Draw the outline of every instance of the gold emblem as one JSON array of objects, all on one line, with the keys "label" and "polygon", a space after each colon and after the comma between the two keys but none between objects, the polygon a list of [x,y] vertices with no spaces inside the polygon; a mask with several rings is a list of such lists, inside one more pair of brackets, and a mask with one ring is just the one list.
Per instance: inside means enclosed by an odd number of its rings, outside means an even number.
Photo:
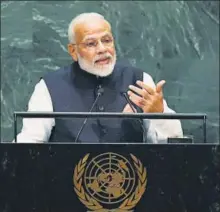
[{"label": "gold emblem", "polygon": [[142,164],[139,159],[132,154],[130,154],[131,159],[132,163],[127,159],[121,155],[114,153],[110,152],[108,153],[101,154],[89,160],[89,154],[85,155],[79,162],[76,166],[74,170],[73,181],[75,191],[80,201],[92,212],[131,212],[140,200],[146,189],[147,181],[147,173],[146,169]]}]

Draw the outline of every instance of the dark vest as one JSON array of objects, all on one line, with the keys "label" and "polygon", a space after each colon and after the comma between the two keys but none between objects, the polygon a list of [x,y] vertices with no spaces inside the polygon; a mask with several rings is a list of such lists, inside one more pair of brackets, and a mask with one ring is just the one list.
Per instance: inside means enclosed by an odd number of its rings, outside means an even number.
[{"label": "dark vest", "polygon": [[[49,91],[52,101],[54,112],[89,112],[89,111],[97,96],[97,90],[100,86],[104,89],[104,93],[102,94],[92,112],[122,112],[127,103],[125,98],[122,93],[127,91],[130,84],[135,85],[136,80],[143,80],[143,72],[131,66],[117,62],[112,74],[106,77],[97,77],[94,75],[88,73],[80,68],[78,63],[74,63],[55,72],[48,74],[43,78]],[[143,134],[140,120],[135,119],[103,118],[89,118],[79,138],[78,142],[86,143],[93,142],[107,142],[111,143],[124,142],[143,142]],[[74,142],[85,118],[70,118],[66,119],[60,118],[55,118],[55,126],[52,131],[49,141],[52,142]]]}]

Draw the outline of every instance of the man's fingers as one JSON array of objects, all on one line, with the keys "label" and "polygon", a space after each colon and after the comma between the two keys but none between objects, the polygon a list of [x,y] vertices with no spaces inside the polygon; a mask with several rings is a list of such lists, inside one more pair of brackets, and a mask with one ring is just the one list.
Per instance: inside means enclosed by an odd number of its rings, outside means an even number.
[{"label": "man's fingers", "polygon": [[133,103],[139,107],[143,108],[142,107],[146,104],[143,103],[145,103],[145,99],[144,99],[141,97],[130,91],[128,91],[129,98]]},{"label": "man's fingers", "polygon": [[[149,86],[145,84],[145,83],[141,81],[137,81],[137,85],[138,85],[144,89],[150,94],[152,95],[155,94],[155,90]],[[161,81],[157,83],[156,88],[156,92],[160,93],[161,91],[162,93],[162,89],[164,85],[166,82],[165,80],[161,80]]]},{"label": "man's fingers", "polygon": [[[133,111],[129,104],[126,104],[125,108],[123,109],[123,113],[133,113]],[[136,110],[135,111],[136,113]]]},{"label": "man's fingers", "polygon": [[155,92],[155,90],[149,86],[145,84],[145,83],[141,81],[138,81],[136,82],[137,84],[138,85],[142,88],[146,90],[149,94],[153,95]]},{"label": "man's fingers", "polygon": [[147,98],[149,94],[145,89],[141,89],[135,86],[131,85],[129,87],[130,91],[131,90],[138,94],[144,98],[147,99]]},{"label": "man's fingers", "polygon": [[156,91],[159,93],[162,92],[162,89],[164,85],[166,82],[165,80],[161,80],[161,81],[157,83],[156,87]]},{"label": "man's fingers", "polygon": [[130,84],[129,89],[130,89],[138,94],[142,96],[143,94],[143,90],[135,86],[131,85]]}]

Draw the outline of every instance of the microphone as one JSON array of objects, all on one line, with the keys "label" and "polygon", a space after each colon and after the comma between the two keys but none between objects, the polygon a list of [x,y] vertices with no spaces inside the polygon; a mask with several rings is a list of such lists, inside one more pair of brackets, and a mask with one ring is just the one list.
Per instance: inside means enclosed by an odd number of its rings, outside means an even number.
[{"label": "microphone", "polygon": [[[122,93],[125,98],[127,102],[130,106],[133,112],[136,113],[137,113],[131,101],[128,97],[128,96],[127,92],[122,92]],[[146,134],[146,130],[143,124],[143,123],[142,119],[138,119],[138,121],[141,125],[144,135]]]},{"label": "microphone", "polygon": [[132,103],[128,97],[127,93],[125,92],[121,93],[123,94],[127,102],[130,106],[133,112],[136,113],[134,106],[133,107]]},{"label": "microphone", "polygon": [[[99,98],[104,92],[104,88],[100,87],[99,87],[96,93],[97,93],[96,96],[96,98],[92,105],[91,110],[90,108],[89,112],[93,112],[92,111],[96,104]],[[76,143],[78,142],[79,138],[79,137],[87,122],[88,118],[85,118],[85,119],[76,137],[75,142]]]}]

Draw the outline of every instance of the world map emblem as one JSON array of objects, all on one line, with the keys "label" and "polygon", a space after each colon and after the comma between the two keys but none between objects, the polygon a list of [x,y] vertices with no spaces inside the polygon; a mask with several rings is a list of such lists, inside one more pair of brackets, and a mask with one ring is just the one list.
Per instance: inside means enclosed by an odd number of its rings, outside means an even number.
[{"label": "world map emblem", "polygon": [[147,181],[147,171],[140,160],[134,155],[130,154],[127,158],[122,155],[116,153],[110,152],[100,154],[90,159],[90,154],[86,154],[78,163],[75,167],[74,171],[73,178],[74,189],[81,203],[85,205],[87,209],[91,212],[131,212],[135,207],[138,203],[143,195],[146,189]]}]

